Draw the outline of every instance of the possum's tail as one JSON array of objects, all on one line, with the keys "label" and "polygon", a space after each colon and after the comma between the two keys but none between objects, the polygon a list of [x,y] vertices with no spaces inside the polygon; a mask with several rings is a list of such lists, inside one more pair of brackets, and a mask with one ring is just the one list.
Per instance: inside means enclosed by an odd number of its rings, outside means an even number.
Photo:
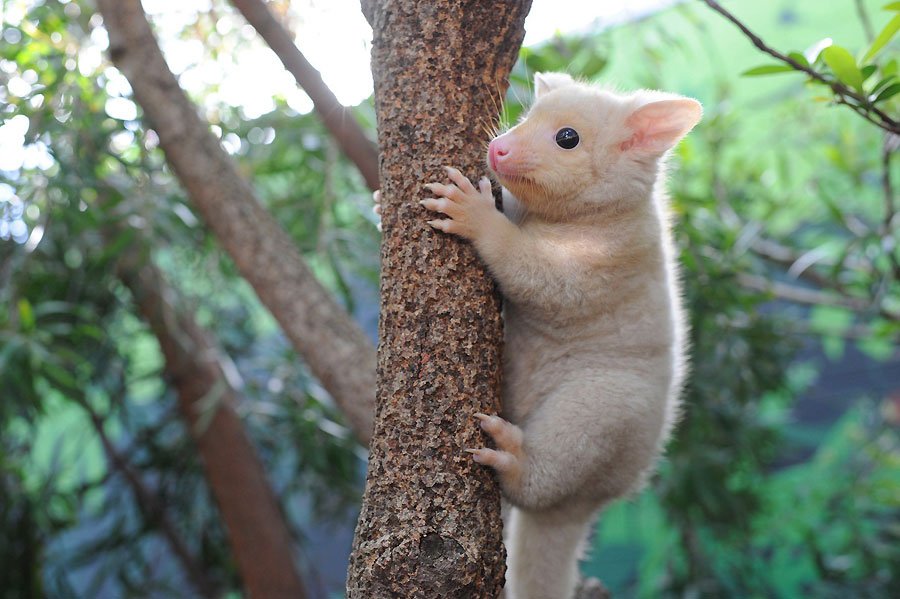
[{"label": "possum's tail", "polygon": [[504,599],[572,599],[578,580],[578,562],[592,522],[592,515],[589,511],[583,515],[570,512],[533,512],[513,507],[509,519],[509,531],[507,536],[508,566]]}]

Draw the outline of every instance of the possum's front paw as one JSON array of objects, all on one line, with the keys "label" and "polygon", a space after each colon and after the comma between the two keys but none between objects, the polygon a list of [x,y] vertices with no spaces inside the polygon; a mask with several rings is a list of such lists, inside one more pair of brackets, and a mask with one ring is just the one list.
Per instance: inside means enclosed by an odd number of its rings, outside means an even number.
[{"label": "possum's front paw", "polygon": [[503,216],[496,210],[490,182],[486,176],[478,182],[478,190],[459,170],[449,167],[444,167],[453,184],[429,183],[425,186],[435,194],[442,197],[424,199],[419,202],[428,209],[446,215],[449,219],[437,219],[427,221],[431,226],[444,232],[459,235],[470,240],[474,240],[481,235],[490,219]]},{"label": "possum's front paw", "polygon": [[480,420],[481,428],[492,437],[497,447],[496,450],[487,448],[473,449],[466,449],[476,462],[490,466],[497,470],[504,484],[516,484],[521,471],[522,445],[523,434],[520,428],[498,416],[491,416],[479,413],[474,415]]}]

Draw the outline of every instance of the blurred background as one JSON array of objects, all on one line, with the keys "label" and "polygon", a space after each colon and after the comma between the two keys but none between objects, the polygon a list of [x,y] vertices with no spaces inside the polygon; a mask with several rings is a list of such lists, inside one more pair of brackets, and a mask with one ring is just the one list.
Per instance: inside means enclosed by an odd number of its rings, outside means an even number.
[{"label": "blurred background", "polygon": [[[900,272],[897,136],[874,121],[872,106],[897,119],[900,4],[865,0],[742,0],[725,6],[768,45],[863,99],[849,99],[757,49],[740,30],[704,2],[535,2],[503,116],[513,124],[529,100],[533,72],[562,70],[624,89],[659,88],[701,99],[705,118],[673,154],[669,184],[692,329],[692,374],[686,393],[685,417],[650,489],[604,512],[581,568],[599,578],[619,597],[896,597],[900,574]],[[155,132],[143,122],[127,81],[108,61],[106,33],[91,1],[2,0],[0,52],[0,598],[194,597],[200,595],[241,597],[241,581],[155,332],[146,321],[127,266],[139,258],[155,265],[157,293],[175,295],[215,342],[241,419],[282,507],[310,597],[341,597],[367,458],[328,395],[310,375],[274,321],[203,223],[165,162]],[[144,1],[172,70],[266,205],[291,236],[316,274],[375,340],[378,312],[378,244],[369,190],[311,111],[312,104],[240,14],[222,0]],[[371,32],[354,1],[275,0],[268,6],[297,36],[297,44],[375,140],[368,57]]]}]

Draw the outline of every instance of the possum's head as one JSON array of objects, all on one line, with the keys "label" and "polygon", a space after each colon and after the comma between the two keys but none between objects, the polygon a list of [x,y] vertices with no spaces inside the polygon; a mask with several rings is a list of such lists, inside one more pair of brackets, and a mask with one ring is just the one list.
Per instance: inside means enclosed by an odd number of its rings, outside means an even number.
[{"label": "possum's head", "polygon": [[536,100],[523,121],[489,144],[488,163],[498,180],[518,198],[530,212],[560,218],[594,210],[600,205],[647,199],[660,169],[661,158],[699,121],[702,111],[698,101],[671,94],[646,90],[625,94],[577,82],[564,73],[540,73],[535,76]]}]

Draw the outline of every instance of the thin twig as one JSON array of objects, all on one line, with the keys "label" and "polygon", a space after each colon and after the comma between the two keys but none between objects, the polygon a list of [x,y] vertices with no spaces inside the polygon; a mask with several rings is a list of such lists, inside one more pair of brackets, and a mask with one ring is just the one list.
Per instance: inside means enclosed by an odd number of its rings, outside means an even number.
[{"label": "thin twig", "polygon": [[203,597],[214,598],[220,596],[216,586],[206,575],[205,571],[192,555],[186,544],[160,505],[157,497],[146,487],[138,474],[115,448],[104,429],[104,420],[92,407],[85,397],[76,397],[75,401],[85,410],[106,454],[112,468],[120,473],[133,492],[140,510],[146,519],[157,526],[181,564],[190,580]]},{"label": "thin twig", "polygon": [[874,34],[870,19],[869,18],[867,10],[861,0],[855,0],[856,7],[860,20],[862,24],[867,42],[871,44],[874,38]]},{"label": "thin twig", "polygon": [[[837,81],[830,80],[822,74],[808,66],[802,64],[770,47],[733,15],[713,0],[703,0],[710,8],[719,13],[739,28],[758,49],[799,71],[804,72],[812,78],[829,86],[837,96],[836,101],[851,107],[861,116],[881,128],[896,134],[900,134],[900,123],[891,118],[881,110],[871,104],[868,98],[850,89]],[[874,113],[880,120],[875,120],[868,113]],[[847,98],[855,100],[858,104],[850,103]]]},{"label": "thin twig", "polygon": [[869,302],[863,299],[829,293],[819,290],[792,285],[772,280],[766,277],[743,273],[737,275],[737,282],[744,287],[752,290],[772,293],[776,297],[796,303],[815,305],[834,306],[846,308],[856,312],[863,311],[869,307]]},{"label": "thin twig", "polygon": [[[894,246],[896,240],[893,236],[894,221],[897,213],[897,209],[891,177],[891,158],[900,143],[900,138],[891,134],[886,134],[884,140],[882,152],[882,188],[884,196],[884,216],[882,227],[883,246],[891,263],[893,279],[900,282],[900,259]],[[884,247],[885,242],[891,244]]]},{"label": "thin twig", "polygon": [[898,140],[890,135],[886,135],[884,141],[882,151],[882,188],[884,196],[884,204],[883,235],[890,235],[893,227],[893,220],[896,214],[896,208],[890,170],[890,164],[892,155],[897,146]]},{"label": "thin twig", "polygon": [[[798,280],[803,280],[819,289],[803,288],[780,283],[772,283],[763,277],[752,275],[742,275],[750,278],[738,281],[745,287],[761,291],[770,291],[778,297],[799,303],[841,306],[859,313],[876,311],[883,318],[893,321],[900,321],[900,313],[887,310],[878,296],[868,300],[854,295],[836,279],[827,277],[812,268],[806,267],[790,273]],[[791,271],[804,256],[793,249],[772,241],[760,238],[750,244],[750,248],[760,257],[770,262],[784,267]],[[858,260],[853,260],[854,266],[846,266],[852,269],[862,269],[872,273],[875,269],[871,264]]]}]

